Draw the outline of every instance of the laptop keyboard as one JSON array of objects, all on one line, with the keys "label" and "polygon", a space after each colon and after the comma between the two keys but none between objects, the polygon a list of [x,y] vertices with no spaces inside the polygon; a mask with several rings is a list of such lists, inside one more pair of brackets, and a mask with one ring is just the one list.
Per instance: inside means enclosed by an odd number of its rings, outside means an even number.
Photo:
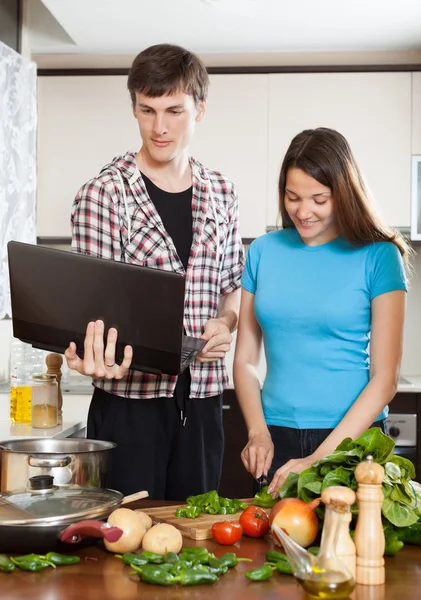
[{"label": "laptop keyboard", "polygon": [[194,349],[183,347],[181,351],[181,361],[180,359],[181,365],[187,364],[185,363],[192,357],[194,356],[199,352],[195,349]]}]

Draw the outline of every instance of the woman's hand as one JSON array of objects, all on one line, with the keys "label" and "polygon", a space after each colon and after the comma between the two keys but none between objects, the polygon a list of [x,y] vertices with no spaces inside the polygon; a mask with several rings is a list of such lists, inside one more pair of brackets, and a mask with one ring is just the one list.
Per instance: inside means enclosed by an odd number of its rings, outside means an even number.
[{"label": "woman's hand", "polygon": [[271,465],[274,454],[274,446],[269,431],[263,433],[250,435],[248,442],[241,454],[242,461],[247,471],[251,473],[255,479],[260,479],[261,475],[266,475]]},{"label": "woman's hand", "polygon": [[289,473],[294,473],[298,474],[312,465],[315,459],[312,455],[306,456],[308,457],[297,459],[291,459],[276,471],[272,480],[268,487],[268,493],[272,493],[273,499],[279,496],[279,490],[285,482]]},{"label": "woman's hand", "polygon": [[88,323],[84,343],[84,357],[82,360],[77,354],[77,350],[75,342],[71,342],[65,352],[65,356],[69,369],[75,370],[83,375],[92,376],[97,378],[116,379],[121,379],[127,374],[132,360],[133,352],[131,346],[126,346],[124,350],[124,356],[121,365],[115,364],[115,350],[117,339],[117,331],[114,327],[109,329],[107,337],[107,344],[104,352],[104,333],[105,327],[103,321],[100,320]]}]

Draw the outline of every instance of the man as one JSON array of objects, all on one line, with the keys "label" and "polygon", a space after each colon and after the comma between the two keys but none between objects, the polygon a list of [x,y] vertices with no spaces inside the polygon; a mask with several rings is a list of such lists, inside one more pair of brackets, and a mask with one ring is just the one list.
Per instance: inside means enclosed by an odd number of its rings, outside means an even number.
[{"label": "man", "polygon": [[74,203],[72,217],[73,234],[72,246],[75,251],[105,258],[174,271],[186,274],[185,333],[208,341],[196,361],[178,378],[166,375],[158,376],[129,370],[133,349],[126,347],[121,365],[115,364],[116,329],[109,329],[105,351],[103,342],[104,322],[88,323],[83,361],[78,357],[75,343],[71,343],[65,354],[69,368],[93,377],[95,389],[88,415],[87,438],[115,441],[110,487],[129,494],[146,488],[153,499],[184,500],[187,496],[218,488],[223,454],[222,393],[227,381],[224,358],[232,340],[231,334],[237,324],[240,296],[240,280],[244,263],[243,249],[238,229],[238,202],[234,186],[219,173],[205,169],[199,162],[189,156],[188,147],[196,125],[204,117],[209,80],[205,67],[197,56],[177,46],[161,44],[146,49],[135,58],[128,77],[128,88],[143,144],[139,152],[117,157],[79,190]]}]

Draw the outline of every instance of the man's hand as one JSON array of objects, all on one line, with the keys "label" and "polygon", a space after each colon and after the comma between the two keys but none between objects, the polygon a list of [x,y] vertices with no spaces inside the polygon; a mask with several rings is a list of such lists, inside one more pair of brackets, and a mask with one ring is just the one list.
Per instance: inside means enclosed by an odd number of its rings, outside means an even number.
[{"label": "man's hand", "polygon": [[107,344],[104,353],[104,324],[102,320],[88,323],[84,343],[84,359],[81,359],[77,354],[76,344],[72,341],[65,352],[66,361],[69,369],[77,371],[83,375],[92,376],[96,378],[117,379],[121,379],[127,374],[132,360],[133,352],[131,346],[126,346],[124,350],[124,356],[121,365],[115,364],[115,348],[117,340],[117,331],[114,327],[109,329],[107,337]]},{"label": "man's hand", "polygon": [[203,363],[210,362],[223,358],[230,348],[232,337],[230,330],[223,318],[215,318],[207,321],[201,338],[208,341],[198,356],[196,360]]},{"label": "man's hand", "polygon": [[304,470],[311,467],[311,466],[315,461],[314,457],[311,455],[301,459],[291,459],[276,471],[272,480],[268,487],[268,492],[272,494],[273,498],[277,498],[279,494],[279,490],[285,482],[287,477],[290,472],[298,474]]}]

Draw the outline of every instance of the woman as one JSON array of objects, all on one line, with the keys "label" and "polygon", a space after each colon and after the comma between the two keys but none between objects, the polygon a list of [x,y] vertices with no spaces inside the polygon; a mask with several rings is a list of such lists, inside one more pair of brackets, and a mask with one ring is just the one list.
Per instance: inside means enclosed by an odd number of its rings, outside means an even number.
[{"label": "woman", "polygon": [[[373,212],[364,182],[346,139],[333,129],[305,130],[293,139],[282,164],[279,180],[279,205],[283,228],[254,240],[250,247],[242,280],[242,297],[234,369],[235,388],[247,427],[249,440],[242,453],[242,460],[247,470],[257,479],[267,475],[270,491],[275,497],[290,472],[299,473],[330,452],[346,437],[356,438],[373,424],[384,430],[388,404],[396,393],[402,350],[404,317],[407,287],[405,269],[409,267],[411,250],[399,234],[386,227]],[[267,363],[267,372],[262,392],[257,375],[262,339]]]}]

